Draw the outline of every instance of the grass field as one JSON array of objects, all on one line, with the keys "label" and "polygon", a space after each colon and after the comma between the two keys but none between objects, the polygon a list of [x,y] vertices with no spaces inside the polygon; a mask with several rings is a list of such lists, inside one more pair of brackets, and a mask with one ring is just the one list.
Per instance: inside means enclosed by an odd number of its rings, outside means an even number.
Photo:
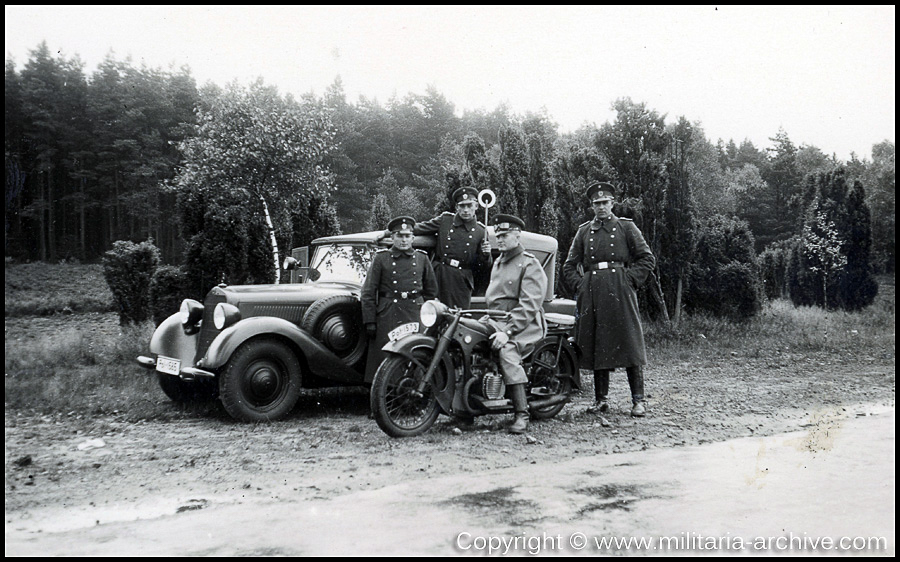
[{"label": "grass field", "polygon": [[112,296],[104,278],[101,265],[75,264],[65,263],[53,265],[38,262],[34,263],[10,265],[5,265],[5,316],[50,315],[57,313],[109,312],[114,310]]},{"label": "grass field", "polygon": [[[111,298],[99,265],[71,265],[23,264],[6,267],[5,408],[51,413],[99,414],[125,412],[134,419],[169,416],[197,409],[179,410],[160,392],[153,374],[137,367],[133,358],[146,352],[153,324],[121,328],[111,305]],[[649,364],[662,372],[668,366],[685,365],[714,372],[724,365],[789,370],[791,365],[830,365],[851,360],[858,365],[872,362],[893,364],[895,349],[894,276],[880,278],[879,294],[873,306],[856,313],[793,306],[782,299],[768,304],[757,317],[740,323],[704,316],[687,317],[677,326],[653,322],[645,325]]]}]

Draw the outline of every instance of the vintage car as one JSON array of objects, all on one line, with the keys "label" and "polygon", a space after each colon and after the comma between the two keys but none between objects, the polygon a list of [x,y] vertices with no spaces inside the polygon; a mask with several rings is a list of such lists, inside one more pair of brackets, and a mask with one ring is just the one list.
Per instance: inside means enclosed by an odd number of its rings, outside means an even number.
[{"label": "vintage car", "polygon": [[[302,388],[366,385],[367,336],[361,322],[360,291],[374,251],[389,244],[389,240],[380,240],[381,231],[318,238],[307,247],[296,248],[285,262],[285,269],[290,270],[290,280],[284,279],[281,284],[228,286],[223,284],[211,289],[202,303],[192,299],[184,300],[179,311],[160,323],[149,344],[150,355],[137,357],[138,365],[154,371],[166,396],[179,403],[218,396],[231,416],[243,421],[266,421],[282,418],[294,408]],[[544,311],[574,315],[575,302],[554,297],[557,242],[553,237],[523,231],[521,238],[523,246],[540,260],[549,279]],[[489,271],[478,273],[471,307],[485,307],[484,295],[489,279]],[[436,241],[434,235],[415,237],[414,246],[433,256]],[[493,227],[487,228],[495,257],[498,253]],[[577,365],[574,346],[568,346],[568,364]]]}]

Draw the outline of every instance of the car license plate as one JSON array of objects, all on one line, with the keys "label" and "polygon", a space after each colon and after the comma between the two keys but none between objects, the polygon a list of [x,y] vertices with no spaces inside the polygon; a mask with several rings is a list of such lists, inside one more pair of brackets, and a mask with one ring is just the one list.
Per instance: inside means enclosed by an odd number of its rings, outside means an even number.
[{"label": "car license plate", "polygon": [[390,341],[395,341],[407,335],[419,332],[419,322],[412,322],[410,323],[404,324],[390,331],[388,335]]},{"label": "car license plate", "polygon": [[157,357],[156,370],[165,373],[173,375],[179,375],[180,371],[180,362],[179,360],[161,356]]}]

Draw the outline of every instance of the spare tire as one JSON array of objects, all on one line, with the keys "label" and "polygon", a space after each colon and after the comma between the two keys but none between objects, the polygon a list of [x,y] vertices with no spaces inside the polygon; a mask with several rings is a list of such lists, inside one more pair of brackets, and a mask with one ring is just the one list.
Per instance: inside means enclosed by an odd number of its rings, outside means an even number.
[{"label": "spare tire", "polygon": [[363,328],[360,302],[356,297],[348,295],[333,295],[315,301],[308,309],[301,322],[300,327],[308,332],[341,360],[347,366],[354,366],[365,357],[367,346],[367,334]]}]

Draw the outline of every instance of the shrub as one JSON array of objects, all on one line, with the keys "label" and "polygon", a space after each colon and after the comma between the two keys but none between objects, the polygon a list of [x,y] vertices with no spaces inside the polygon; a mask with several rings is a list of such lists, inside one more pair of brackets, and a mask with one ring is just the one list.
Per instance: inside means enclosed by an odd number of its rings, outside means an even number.
[{"label": "shrub", "polygon": [[150,240],[137,244],[127,241],[114,241],[112,250],[106,252],[103,257],[103,272],[119,314],[119,320],[121,325],[143,322],[149,318],[149,293],[150,281],[160,261],[160,251]]},{"label": "shrub", "polygon": [[696,257],[688,272],[689,283],[685,298],[685,307],[688,312],[707,312],[716,316],[724,316],[736,319],[744,319],[754,315],[761,309],[760,282],[753,237],[747,222],[718,215],[714,215],[699,225],[696,235],[697,244]]},{"label": "shrub", "polygon": [[188,294],[188,281],[186,273],[179,267],[165,265],[158,268],[152,277],[149,288],[149,302],[151,317],[158,327],[167,317],[179,310],[181,302]]}]

